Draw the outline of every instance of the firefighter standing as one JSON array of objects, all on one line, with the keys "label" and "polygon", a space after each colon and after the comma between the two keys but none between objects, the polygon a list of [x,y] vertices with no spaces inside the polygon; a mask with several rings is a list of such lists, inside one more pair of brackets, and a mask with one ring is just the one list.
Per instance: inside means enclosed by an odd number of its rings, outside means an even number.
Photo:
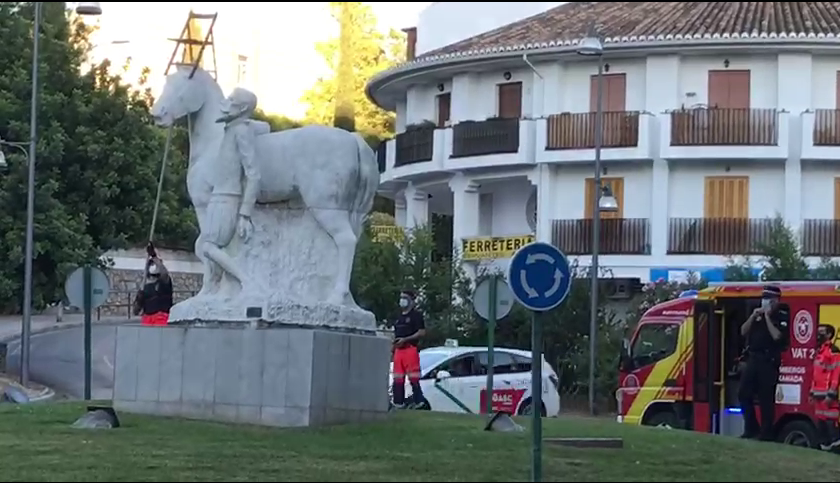
[{"label": "firefighter standing", "polygon": [[397,318],[394,327],[393,381],[392,389],[394,406],[398,408],[406,408],[405,393],[405,378],[408,377],[412,390],[412,402],[407,406],[412,409],[428,409],[428,403],[425,398],[420,385],[421,369],[418,349],[417,345],[420,339],[425,336],[425,321],[423,315],[415,306],[415,293],[407,290],[401,293],[400,298],[401,315]]},{"label": "firefighter standing", "polygon": [[837,424],[840,419],[840,401],[838,401],[838,390],[840,390],[840,349],[833,342],[836,333],[834,327],[827,325],[821,325],[818,330],[819,351],[815,357],[813,373],[813,380],[810,394],[815,406],[815,412],[818,422],[822,450],[835,451],[840,450],[840,429]]},{"label": "firefighter standing", "polygon": [[[786,310],[780,310],[779,303],[781,291],[778,287],[767,285],[763,290],[761,307],[756,309],[741,328],[741,335],[747,338],[747,360],[740,386],[739,399],[744,417],[745,428],[742,438],[758,438],[764,441],[771,441],[773,437],[773,426],[775,422],[775,392],[781,360],[782,351],[786,348],[789,337],[789,315]],[[754,401],[757,397],[761,414],[761,426],[757,421]]]}]

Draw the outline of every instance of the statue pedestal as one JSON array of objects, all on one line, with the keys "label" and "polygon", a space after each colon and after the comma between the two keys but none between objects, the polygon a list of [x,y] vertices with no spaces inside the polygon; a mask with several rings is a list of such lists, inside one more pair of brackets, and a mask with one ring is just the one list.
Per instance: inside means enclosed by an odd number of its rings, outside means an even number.
[{"label": "statue pedestal", "polygon": [[247,280],[243,288],[231,277],[223,276],[218,293],[198,295],[175,305],[170,312],[170,323],[199,322],[237,322],[258,321],[308,327],[328,327],[372,331],[376,330],[376,322],[373,314],[354,305],[335,305],[324,301],[334,288],[338,267],[337,249],[332,238],[306,209],[287,204],[277,205],[257,205],[251,218],[255,228],[252,236],[246,244],[237,236],[227,250],[243,271]]},{"label": "statue pedestal", "polygon": [[387,338],[314,329],[287,328],[255,328],[250,324],[227,323],[210,326],[117,326],[114,392],[114,409],[134,413],[285,427],[315,426],[378,420],[387,415],[390,344]]}]

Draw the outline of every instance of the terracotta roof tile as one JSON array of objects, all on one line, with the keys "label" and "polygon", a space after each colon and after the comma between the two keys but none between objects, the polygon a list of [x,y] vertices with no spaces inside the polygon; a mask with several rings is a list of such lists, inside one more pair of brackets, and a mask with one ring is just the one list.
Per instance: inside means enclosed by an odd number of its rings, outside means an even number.
[{"label": "terracotta roof tile", "polygon": [[567,44],[584,36],[591,24],[608,42],[622,39],[641,42],[671,38],[680,39],[728,37],[840,37],[840,2],[570,2],[542,13],[424,54],[418,60],[469,52],[504,50],[517,50]]}]

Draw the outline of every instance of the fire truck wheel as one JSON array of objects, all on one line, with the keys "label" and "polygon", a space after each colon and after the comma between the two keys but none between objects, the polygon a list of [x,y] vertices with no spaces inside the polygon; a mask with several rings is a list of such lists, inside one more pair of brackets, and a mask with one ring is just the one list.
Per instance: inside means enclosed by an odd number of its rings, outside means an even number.
[{"label": "fire truck wheel", "polygon": [[777,437],[777,441],[782,443],[801,447],[812,448],[817,448],[817,436],[815,426],[807,421],[796,420],[788,423],[782,428]]},{"label": "fire truck wheel", "polygon": [[667,410],[663,410],[654,414],[646,420],[645,425],[649,426],[670,428],[673,429],[680,429],[680,423],[678,417],[673,411]]}]

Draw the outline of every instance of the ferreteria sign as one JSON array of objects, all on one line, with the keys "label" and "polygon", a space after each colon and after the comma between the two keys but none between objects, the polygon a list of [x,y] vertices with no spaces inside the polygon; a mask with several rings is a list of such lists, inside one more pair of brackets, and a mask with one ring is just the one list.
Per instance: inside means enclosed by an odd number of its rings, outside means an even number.
[{"label": "ferreteria sign", "polygon": [[474,237],[462,239],[462,256],[463,260],[479,260],[509,258],[520,248],[525,245],[535,241],[535,237],[532,233],[527,235],[522,235],[499,237]]}]

